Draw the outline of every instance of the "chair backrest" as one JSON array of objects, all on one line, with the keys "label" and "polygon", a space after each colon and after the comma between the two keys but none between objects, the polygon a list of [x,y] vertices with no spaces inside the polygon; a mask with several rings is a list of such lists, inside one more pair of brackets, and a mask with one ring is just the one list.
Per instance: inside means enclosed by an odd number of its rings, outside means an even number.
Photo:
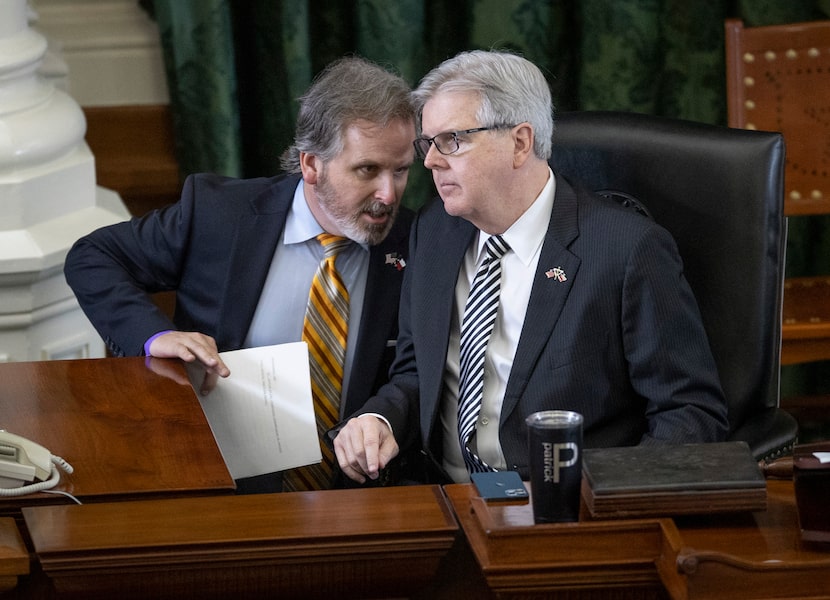
[{"label": "chair backrest", "polygon": [[697,299],[729,406],[732,438],[747,441],[758,458],[772,455],[793,443],[798,429],[794,420],[778,409],[781,331],[781,312],[786,226],[782,204],[784,144],[781,134],[737,129],[633,113],[599,112],[563,113],[556,118],[551,164],[556,171],[596,191],[632,196],[675,237],[684,265],[685,273]]},{"label": "chair backrest", "polygon": [[725,24],[728,124],[733,127],[782,132],[787,144],[785,207],[787,214],[830,214],[830,20],[746,28],[740,20],[730,19]]}]

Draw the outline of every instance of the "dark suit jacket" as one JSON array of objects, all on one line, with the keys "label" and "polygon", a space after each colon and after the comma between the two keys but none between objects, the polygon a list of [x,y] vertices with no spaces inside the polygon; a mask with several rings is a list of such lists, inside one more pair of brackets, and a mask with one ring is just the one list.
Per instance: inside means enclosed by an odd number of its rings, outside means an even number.
[{"label": "dark suit jacket", "polygon": [[[528,478],[525,418],[535,411],[551,409],[574,410],[583,414],[585,447],[634,445],[640,443],[716,441],[727,434],[727,408],[695,299],[682,274],[682,264],[672,237],[651,220],[584,190],[578,191],[558,176],[555,200],[501,412],[499,436],[508,466]],[[377,412],[388,418],[400,445],[418,444],[435,463],[441,463],[441,444],[436,435],[456,281],[463,258],[477,231],[468,221],[448,216],[439,200],[424,208],[414,225],[410,241],[410,254],[401,301],[400,332],[391,381],[360,412]],[[566,273],[566,282],[545,274],[558,266]]]},{"label": "dark suit jacket", "polygon": [[[290,207],[299,176],[242,180],[198,174],[187,179],[179,202],[144,216],[98,230],[80,239],[69,252],[65,267],[66,278],[87,315],[115,356],[142,355],[144,342],[156,332],[169,329],[201,332],[215,337],[220,351],[239,349],[243,344]],[[371,248],[365,299],[345,410],[351,413],[387,379],[388,368],[394,357],[399,297],[404,273],[385,260],[389,252],[406,257],[412,212],[402,208],[396,224],[384,242]],[[176,308],[173,322],[153,303],[148,293],[176,289]]]}]

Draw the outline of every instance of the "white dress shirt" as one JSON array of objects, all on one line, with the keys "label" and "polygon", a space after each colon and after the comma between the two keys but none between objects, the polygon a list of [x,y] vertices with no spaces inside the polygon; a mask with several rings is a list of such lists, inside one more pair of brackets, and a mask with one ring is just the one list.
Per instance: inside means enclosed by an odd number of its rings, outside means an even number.
[{"label": "white dress shirt", "polygon": [[[303,190],[303,181],[299,180],[280,240],[277,245],[259,301],[244,343],[244,347],[256,347],[301,341],[303,325],[312,281],[318,266],[324,255],[324,250],[315,237],[323,231],[308,207]],[[369,245],[355,243],[337,256],[336,265],[349,292],[350,309],[341,404],[341,408],[345,403],[361,318],[369,261]]]},{"label": "white dress shirt", "polygon": [[[493,332],[488,343],[485,358],[485,373],[482,406],[470,447],[485,463],[500,471],[507,468],[498,437],[501,409],[508,378],[520,337],[543,242],[550,220],[556,183],[550,169],[548,182],[529,208],[502,236],[511,249],[502,258],[500,302]],[[480,231],[476,240],[468,250],[461,268],[455,290],[455,304],[444,377],[444,391],[441,407],[441,426],[443,430],[443,466],[454,481],[461,483],[470,481],[461,452],[457,428],[459,377],[460,326],[472,281],[486,254],[484,247],[489,235]]]}]

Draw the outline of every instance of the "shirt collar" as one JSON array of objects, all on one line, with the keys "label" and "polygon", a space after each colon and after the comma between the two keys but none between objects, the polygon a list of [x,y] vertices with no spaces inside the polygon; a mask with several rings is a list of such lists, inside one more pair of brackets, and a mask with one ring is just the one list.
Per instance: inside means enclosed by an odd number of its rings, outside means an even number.
[{"label": "shirt collar", "polygon": [[284,232],[284,243],[288,244],[303,243],[314,238],[323,231],[322,227],[319,225],[311,212],[304,195],[304,181],[300,179],[295,190],[291,206],[287,216]]},{"label": "shirt collar", "polygon": [[[550,168],[548,168],[549,177],[546,184],[540,193],[528,209],[501,235],[524,265],[529,265],[540,248],[544,240],[548,227],[552,210],[555,192],[555,179]],[[487,240],[491,236],[479,230],[477,258],[479,263]]]}]

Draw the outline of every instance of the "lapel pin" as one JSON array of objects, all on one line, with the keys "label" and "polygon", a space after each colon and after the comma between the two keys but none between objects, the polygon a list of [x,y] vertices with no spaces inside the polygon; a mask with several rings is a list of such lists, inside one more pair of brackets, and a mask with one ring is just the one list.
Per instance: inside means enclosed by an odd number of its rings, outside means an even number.
[{"label": "lapel pin", "polygon": [[400,272],[406,265],[404,258],[397,253],[387,253],[385,256],[385,264],[390,264],[394,266]]},{"label": "lapel pin", "polygon": [[555,279],[559,282],[563,282],[567,281],[567,277],[564,271],[560,267],[556,267],[545,272],[546,277],[550,279]]}]

